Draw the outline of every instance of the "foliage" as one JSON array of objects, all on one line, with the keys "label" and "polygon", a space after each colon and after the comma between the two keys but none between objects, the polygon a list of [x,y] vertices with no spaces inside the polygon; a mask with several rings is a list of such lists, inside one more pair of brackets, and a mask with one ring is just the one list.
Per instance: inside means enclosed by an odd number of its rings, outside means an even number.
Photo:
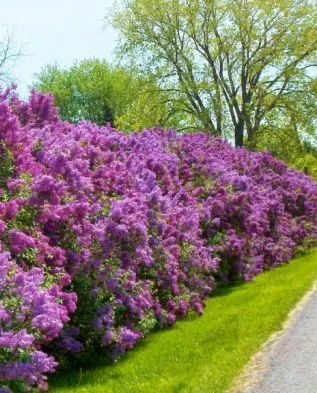
[{"label": "foliage", "polygon": [[316,147],[317,129],[317,121],[316,93],[313,81],[311,84],[311,91],[312,95],[315,99],[306,101],[303,95],[299,94],[294,101],[286,99],[282,100],[289,110],[285,110],[282,108],[275,108],[267,119],[267,124],[261,131],[254,136],[253,140],[245,144],[249,149],[258,150],[266,150],[271,151],[273,155],[284,161],[289,165],[294,167],[317,179],[317,151]]},{"label": "foliage", "polygon": [[[10,90],[2,94],[0,102],[0,140],[5,158],[0,196],[1,251],[8,262],[12,261],[14,273],[22,277],[38,275],[33,292],[45,297],[51,294],[49,305],[40,310],[47,319],[53,311],[57,315],[42,326],[35,324],[36,315],[24,307],[25,297],[17,294],[9,273],[4,272],[5,296],[0,302],[5,315],[15,312],[18,324],[0,320],[1,337],[27,333],[28,344],[22,352],[6,353],[6,342],[0,342],[0,349],[5,355],[1,378],[5,387],[11,386],[13,377],[24,389],[33,384],[45,389],[45,373],[54,370],[55,360],[50,358],[48,366],[43,370],[41,362],[36,362],[36,377],[31,382],[27,373],[14,374],[17,360],[24,370],[32,360],[34,347],[45,355],[52,352],[59,359],[70,351],[79,358],[92,349],[103,348],[115,358],[134,345],[153,329],[171,324],[191,311],[202,314],[204,302],[215,286],[215,278],[231,281],[237,279],[251,280],[258,273],[289,260],[295,252],[307,249],[317,239],[317,184],[305,175],[293,170],[267,153],[254,153],[232,148],[227,142],[202,133],[178,135],[175,131],[157,128],[127,135],[110,127],[99,127],[86,121],[73,125],[60,120],[51,96],[33,91],[28,102],[22,101]],[[14,306],[7,302],[6,296],[16,302]]]},{"label": "foliage", "polygon": [[297,158],[294,162],[294,166],[298,169],[305,172],[309,175],[312,176],[317,182],[317,156],[312,154],[313,153],[307,153],[302,157]]},{"label": "foliage", "polygon": [[83,119],[87,119],[100,125],[104,125],[108,122],[112,122],[116,111],[120,112],[119,104],[115,105],[114,98],[114,87],[123,86],[127,83],[128,76],[123,70],[117,69],[112,69],[110,65],[105,61],[91,60],[86,60],[81,62],[76,61],[70,69],[61,69],[57,64],[45,66],[41,72],[35,75],[37,80],[34,87],[44,92],[49,92],[54,93],[55,103],[58,108],[62,118],[71,122],[77,122]]},{"label": "foliage", "polygon": [[262,132],[260,136],[254,139],[253,143],[246,146],[259,151],[264,150],[269,151],[276,157],[283,160],[290,166],[294,167],[317,180],[317,151],[314,140],[316,140],[313,132],[312,135],[306,134],[306,139],[301,140],[299,131],[298,130],[298,124],[285,124],[283,127],[271,129]]},{"label": "foliage", "polygon": [[40,91],[53,93],[55,104],[59,110],[61,118],[70,122],[75,123],[81,120],[89,120],[99,125],[105,125],[108,121],[120,129],[124,129],[127,132],[152,127],[156,124],[164,125],[169,127],[178,124],[179,119],[174,117],[174,122],[170,120],[171,104],[168,100],[167,94],[159,90],[154,81],[150,78],[141,77],[137,78],[133,72],[129,73],[120,67],[112,66],[104,60],[90,59],[74,63],[70,68],[62,69],[57,64],[48,65],[35,75],[34,87]]},{"label": "foliage", "polygon": [[316,1],[300,0],[278,0],[269,2],[256,0],[247,1],[209,0],[125,0],[122,8],[113,12],[109,19],[120,35],[121,41],[118,51],[123,59],[139,69],[140,73],[151,72],[159,79],[161,88],[169,92],[170,97],[182,103],[181,107],[184,114],[190,114],[197,120],[187,126],[208,130],[214,135],[230,136],[233,129],[236,146],[242,146],[245,138],[249,142],[267,126],[272,116],[277,120],[282,112],[294,113],[297,101],[307,102],[315,106],[314,86],[310,85],[316,69],[317,42],[316,37],[317,15]]}]

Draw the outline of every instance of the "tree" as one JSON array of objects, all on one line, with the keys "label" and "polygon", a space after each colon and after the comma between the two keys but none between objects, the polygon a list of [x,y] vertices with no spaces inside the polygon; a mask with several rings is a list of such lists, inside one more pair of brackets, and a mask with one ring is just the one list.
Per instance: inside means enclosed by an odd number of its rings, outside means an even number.
[{"label": "tree", "polygon": [[290,166],[302,171],[306,174],[311,176],[317,181],[317,158],[316,133],[314,138],[300,140],[297,128],[288,124],[283,127],[276,129],[274,133],[264,129],[260,137],[256,141],[256,150],[269,150],[276,157],[286,162]]},{"label": "tree", "polygon": [[[120,43],[118,52],[123,60],[138,68],[140,73],[151,72],[159,79],[161,91],[169,92],[170,99],[177,101],[183,113],[195,119],[201,129],[208,130],[215,135],[229,136],[233,129],[236,146],[242,146],[246,140],[250,143],[267,127],[269,119],[280,110],[292,110],[292,103],[300,95],[302,100],[309,101],[313,99],[309,85],[317,64],[317,9],[315,0],[234,0],[125,0],[122,9],[111,14],[110,23],[120,32]],[[197,123],[187,125],[191,128],[197,127]]]},{"label": "tree", "polygon": [[62,118],[71,122],[77,122],[83,119],[90,120],[100,125],[104,125],[108,122],[112,122],[114,117],[115,105],[112,101],[113,91],[113,79],[117,77],[120,81],[125,75],[124,71],[112,70],[109,64],[105,61],[101,62],[97,60],[85,60],[81,62],[76,61],[69,69],[62,69],[58,64],[49,65],[45,66],[40,72],[35,75],[36,80],[34,84],[35,88],[43,92],[52,92],[54,96],[54,101],[60,112]]},{"label": "tree", "polygon": [[271,151],[273,155],[283,160],[288,164],[297,168],[312,176],[317,180],[317,100],[313,96],[317,97],[317,93],[315,79],[310,84],[310,94],[313,99],[305,100],[308,95],[298,94],[294,93],[291,101],[287,95],[276,108],[270,112],[266,119],[266,126],[262,128],[261,133],[258,133],[251,142],[247,143],[247,147],[254,150],[267,150]]},{"label": "tree", "polygon": [[61,118],[74,123],[84,119],[102,125],[111,122],[113,126],[123,129],[128,132],[154,126],[159,123],[168,126],[174,126],[169,117],[169,102],[165,101],[164,94],[160,92],[154,82],[148,78],[135,77],[133,72],[127,72],[121,67],[111,65],[104,60],[90,59],[74,63],[70,68],[62,69],[57,64],[48,65],[35,75],[35,80],[33,87],[43,92],[53,92],[55,103],[59,110]]},{"label": "tree", "polygon": [[5,34],[2,40],[0,40],[0,84],[7,84],[11,82],[12,74],[12,69],[15,64],[17,60],[22,54],[22,47],[17,44],[15,34],[7,29]]}]

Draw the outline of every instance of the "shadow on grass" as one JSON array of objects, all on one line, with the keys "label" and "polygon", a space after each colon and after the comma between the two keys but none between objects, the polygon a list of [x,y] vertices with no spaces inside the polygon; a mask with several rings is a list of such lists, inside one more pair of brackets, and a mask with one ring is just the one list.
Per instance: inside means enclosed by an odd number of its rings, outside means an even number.
[{"label": "shadow on grass", "polygon": [[[102,352],[94,352],[83,365],[71,363],[71,367],[60,371],[50,378],[51,386],[53,392],[61,390],[65,392],[70,391],[93,393],[95,388],[101,393],[108,391],[99,389],[104,387],[105,380],[109,382],[109,387],[111,390],[112,380],[118,390],[122,388],[120,379],[126,378],[126,374],[120,366],[128,362],[140,352],[147,348],[152,348],[153,341],[159,340],[160,345],[164,345],[164,336],[170,329],[173,337],[169,337],[169,344],[178,337],[184,338],[188,332],[192,331],[195,322],[201,318],[192,311],[188,316],[179,320],[173,327],[159,330],[145,338],[133,349],[120,358],[115,364]],[[217,287],[206,302],[209,311],[205,313],[206,317],[213,316],[213,303],[217,312],[222,312],[223,304],[228,305],[233,297],[235,307],[239,306],[242,301],[252,314],[253,306],[249,304],[258,298],[260,305],[267,295],[279,294],[280,290],[276,291],[279,287],[289,288],[289,280],[296,284],[298,280],[298,274],[303,275],[307,273],[304,262],[296,266],[296,262],[290,270],[286,264],[267,271],[258,276],[252,283],[239,281],[232,283],[217,281]],[[220,348],[227,352],[233,349],[223,340],[227,340],[223,332],[219,335],[215,330],[207,334],[207,339],[221,344]],[[171,393],[182,392],[188,385],[183,381],[177,381],[174,385],[168,385]],[[233,326],[237,317],[235,310],[230,311],[224,320],[229,326]],[[236,335],[241,326],[231,330],[231,336]],[[144,379],[142,374],[135,377],[135,381]],[[303,262],[312,258],[308,253],[307,257],[301,258]],[[269,323],[267,329],[273,330],[277,328]],[[315,270],[308,268],[308,274],[314,274]],[[266,310],[266,314],[270,315],[271,310]],[[256,293],[252,290],[255,285]],[[245,354],[245,347],[241,353]],[[151,379],[153,373],[149,373]],[[198,328],[202,326],[199,322]],[[247,319],[247,324],[251,322]],[[204,338],[201,343],[205,343]]]},{"label": "shadow on grass", "polygon": [[226,296],[229,294],[234,292],[242,287],[243,287],[248,284],[247,283],[242,281],[237,281],[233,283],[219,282],[218,281],[217,286],[216,288],[211,294],[210,298],[217,297]]},{"label": "shadow on grass", "polygon": [[[147,347],[149,343],[154,337],[158,337],[165,334],[168,330],[173,329],[176,335],[184,326],[197,320],[201,317],[194,312],[192,312],[184,318],[178,320],[174,326],[170,328],[159,329],[143,339],[137,346],[123,355],[117,363],[112,362],[106,354],[101,351],[96,351],[83,363],[70,362],[71,366],[60,371],[50,377],[50,381],[52,388],[70,389],[80,386],[84,389],[92,384],[98,384],[98,378],[94,372],[102,369],[106,369],[107,379],[112,380],[117,380],[122,378],[122,374],[116,366],[127,362],[140,351]],[[229,283],[222,281],[217,281],[217,287],[212,293],[210,299],[214,298],[229,297],[242,289],[247,288],[252,285],[250,282],[238,281],[233,283]],[[275,273],[282,272],[288,266],[285,264],[274,269]],[[266,271],[260,275],[263,277],[267,274],[271,274],[271,271]],[[176,386],[176,391],[181,390],[181,386]]]},{"label": "shadow on grass", "polygon": [[[108,378],[114,380],[121,378],[122,374],[116,371],[116,365],[117,363],[110,360],[109,355],[105,355],[105,353],[97,350],[93,355],[88,358],[84,363],[75,361],[72,365],[59,371],[49,378],[49,383],[56,388],[70,388],[80,386],[84,387],[90,385],[91,385],[90,372],[109,367],[109,373]],[[141,340],[138,345],[123,355],[117,362],[124,363],[130,359],[136,353],[146,347],[153,334],[157,336],[163,334],[168,330],[172,329],[176,331],[181,328],[181,324],[193,322],[201,317],[196,312],[191,312],[186,317],[179,319],[173,327],[167,327],[163,329],[158,329],[148,336]],[[243,281],[234,283],[218,282],[217,287],[211,294],[211,298],[227,296],[235,292],[247,284]]]}]

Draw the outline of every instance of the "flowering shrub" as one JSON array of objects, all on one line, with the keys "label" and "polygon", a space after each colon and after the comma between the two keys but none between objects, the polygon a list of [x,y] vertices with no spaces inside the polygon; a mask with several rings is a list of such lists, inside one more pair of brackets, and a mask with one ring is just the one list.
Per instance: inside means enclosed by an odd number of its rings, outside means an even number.
[{"label": "flowering shrub", "polygon": [[0,98],[0,238],[1,243],[0,278],[0,376],[4,389],[46,388],[45,373],[54,371],[57,362],[48,352],[53,348],[55,353],[71,352],[81,354],[100,346],[106,348],[115,357],[135,345],[142,337],[155,328],[169,325],[192,310],[202,314],[204,300],[215,286],[215,278],[230,280],[238,277],[249,281],[256,274],[290,259],[294,253],[310,246],[317,239],[317,185],[308,177],[287,167],[266,153],[251,153],[241,149],[234,149],[226,142],[204,134],[178,135],[174,132],[157,129],[126,135],[107,126],[99,128],[88,122],[71,125],[60,120],[49,96],[32,92],[29,102],[23,102],[11,91],[6,91]]},{"label": "flowering shrub", "polygon": [[61,292],[60,286],[50,284],[50,279],[44,275],[43,269],[35,268],[25,271],[17,265],[8,252],[1,252],[0,257],[0,357],[1,361],[0,368],[0,380],[9,382],[10,387],[21,389],[29,388],[35,385],[42,389],[47,388],[45,373],[54,371],[57,364],[52,357],[41,351],[41,346],[58,337],[64,325],[69,320],[68,313],[75,310],[75,294],[68,294]]}]

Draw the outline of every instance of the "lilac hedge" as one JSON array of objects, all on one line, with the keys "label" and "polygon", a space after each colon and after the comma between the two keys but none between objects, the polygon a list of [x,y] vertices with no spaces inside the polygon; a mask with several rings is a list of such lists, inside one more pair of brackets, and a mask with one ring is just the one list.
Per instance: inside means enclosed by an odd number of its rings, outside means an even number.
[{"label": "lilac hedge", "polygon": [[287,261],[295,254],[309,248],[317,239],[317,184],[303,174],[287,168],[285,164],[272,158],[269,153],[253,153],[231,147],[227,142],[203,134],[177,135],[174,131],[157,129],[127,135],[108,126],[99,128],[88,122],[72,125],[61,121],[49,95],[43,95],[33,92],[28,102],[22,101],[9,89],[0,96],[0,378],[0,391],[25,391],[35,387],[46,390],[46,374],[55,370],[57,362],[52,353],[60,358],[70,352],[80,356],[102,347],[114,357],[132,347],[145,335],[154,329],[169,325],[192,310],[200,314],[203,310],[204,302],[214,288],[217,279],[230,281],[237,278],[249,280],[258,273]]}]

